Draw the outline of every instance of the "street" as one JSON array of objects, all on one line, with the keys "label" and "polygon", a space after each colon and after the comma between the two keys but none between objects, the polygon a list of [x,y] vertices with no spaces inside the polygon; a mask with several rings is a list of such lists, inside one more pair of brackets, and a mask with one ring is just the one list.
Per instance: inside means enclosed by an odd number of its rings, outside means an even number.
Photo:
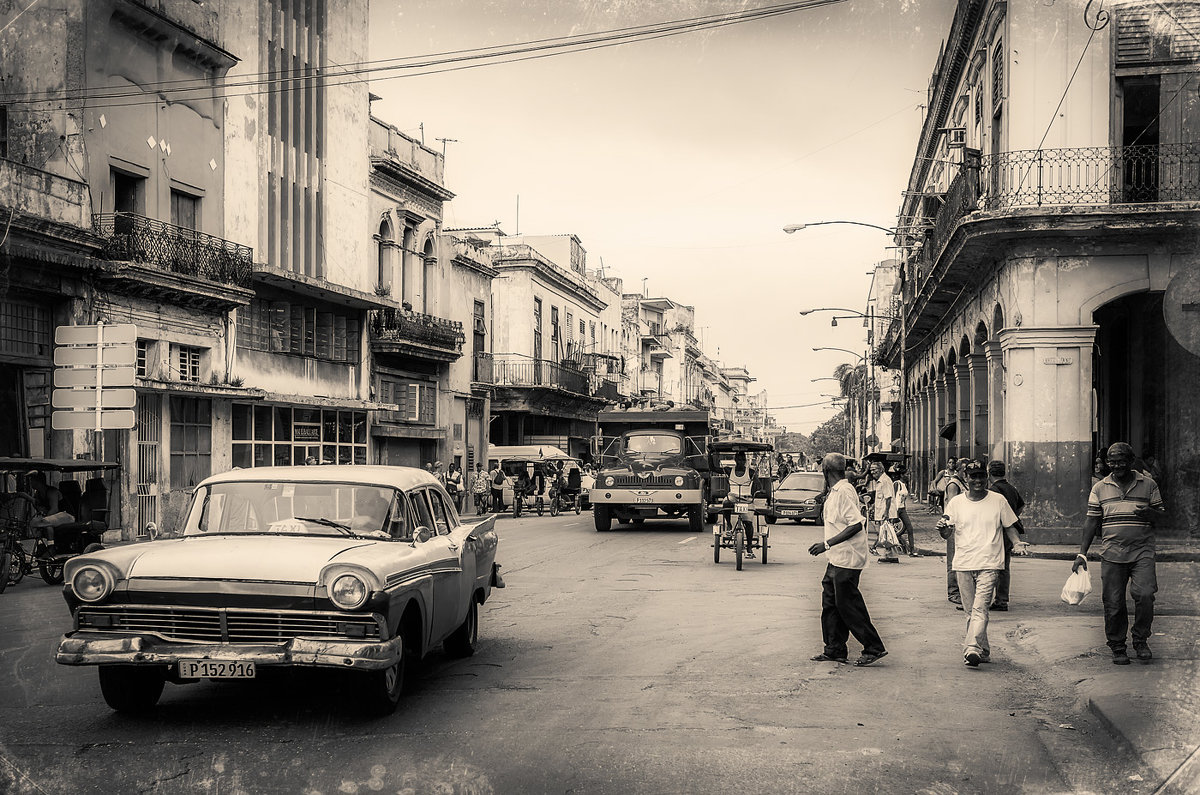
[{"label": "street", "polygon": [[1013,612],[992,616],[993,666],[964,668],[959,647],[963,616],[945,603],[942,557],[905,558],[899,566],[872,566],[863,574],[863,593],[890,655],[868,669],[808,661],[820,648],[820,580],[825,564],[805,551],[821,528],[780,523],[773,528],[769,564],[713,564],[709,538],[690,535],[683,520],[596,533],[589,513],[501,520],[498,524],[506,585],[480,611],[480,647],[473,658],[453,661],[436,652],[392,717],[371,720],[356,714],[332,676],[265,676],[252,683],[169,685],[155,713],[145,718],[120,717],[104,706],[93,670],[55,665],[54,646],[69,620],[59,589],[29,578],[0,597],[0,791],[16,793],[204,792],[208,793],[527,792],[997,792],[1152,791],[1148,777],[1073,698],[1068,679],[1078,670],[1109,673],[1102,633],[1092,632],[1073,658],[1046,667],[1025,641],[1070,612],[1058,599],[1063,563],[1025,559],[1015,568]]}]

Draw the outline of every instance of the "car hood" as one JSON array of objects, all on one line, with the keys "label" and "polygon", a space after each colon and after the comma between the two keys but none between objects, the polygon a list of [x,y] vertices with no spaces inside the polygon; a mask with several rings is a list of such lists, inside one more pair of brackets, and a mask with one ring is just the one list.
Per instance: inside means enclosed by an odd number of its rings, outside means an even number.
[{"label": "car hood", "polygon": [[821,494],[821,490],[799,489],[776,489],[774,493],[776,499],[782,499],[800,501],[815,499]]},{"label": "car hood", "polygon": [[143,552],[129,563],[126,576],[133,578],[210,579],[253,581],[315,583],[322,568],[335,558],[351,550],[376,543],[370,540],[347,538],[247,536],[193,537],[144,545]]}]

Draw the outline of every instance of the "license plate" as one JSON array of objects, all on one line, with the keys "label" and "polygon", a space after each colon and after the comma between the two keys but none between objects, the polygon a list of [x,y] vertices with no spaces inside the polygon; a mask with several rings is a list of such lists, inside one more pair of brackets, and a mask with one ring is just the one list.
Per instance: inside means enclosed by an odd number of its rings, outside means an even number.
[{"label": "license plate", "polygon": [[738,514],[748,514],[753,512],[753,506],[749,504],[735,504],[734,507],[734,512]]},{"label": "license plate", "polygon": [[794,516],[799,515],[800,512],[797,510],[780,510],[779,513],[784,516]]},{"label": "license plate", "polygon": [[202,660],[180,660],[179,665],[179,677],[184,678],[206,678],[235,679],[256,678],[255,662],[235,661]]},{"label": "license plate", "polygon": [[642,504],[648,504],[652,503],[653,499],[652,497],[635,497],[635,503]]}]

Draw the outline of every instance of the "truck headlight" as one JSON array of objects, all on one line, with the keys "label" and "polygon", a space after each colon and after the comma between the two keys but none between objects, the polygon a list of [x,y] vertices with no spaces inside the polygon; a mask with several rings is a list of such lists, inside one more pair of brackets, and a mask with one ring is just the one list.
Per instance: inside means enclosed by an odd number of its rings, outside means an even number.
[{"label": "truck headlight", "polygon": [[605,477],[604,483],[606,487],[611,487],[614,485],[615,481],[612,476]]},{"label": "truck headlight", "polygon": [[676,476],[674,480],[674,485],[681,488],[684,484],[684,478],[681,476]]},{"label": "truck headlight", "polygon": [[72,590],[81,601],[92,603],[98,602],[105,598],[112,590],[113,582],[110,576],[98,566],[86,565],[77,571],[71,581]]},{"label": "truck headlight", "polygon": [[334,580],[329,589],[330,598],[336,606],[344,610],[354,610],[362,606],[367,600],[369,592],[365,582],[355,574],[347,573],[340,575]]}]

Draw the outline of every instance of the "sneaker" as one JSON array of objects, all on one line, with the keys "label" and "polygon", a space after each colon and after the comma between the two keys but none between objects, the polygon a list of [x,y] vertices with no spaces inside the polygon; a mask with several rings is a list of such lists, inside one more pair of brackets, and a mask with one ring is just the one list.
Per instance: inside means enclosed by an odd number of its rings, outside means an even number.
[{"label": "sneaker", "polygon": [[983,659],[977,652],[968,652],[964,657],[964,662],[967,667],[977,667]]},{"label": "sneaker", "polygon": [[1147,661],[1153,659],[1153,655],[1147,644],[1141,643],[1143,644],[1134,644],[1135,653],[1138,660]]},{"label": "sneaker", "polygon": [[992,611],[996,611],[1005,612],[1009,610],[1009,606],[1006,604],[992,604],[989,609]]},{"label": "sneaker", "polygon": [[1128,665],[1132,663],[1125,650],[1115,650],[1113,653],[1112,663],[1116,665]]}]

